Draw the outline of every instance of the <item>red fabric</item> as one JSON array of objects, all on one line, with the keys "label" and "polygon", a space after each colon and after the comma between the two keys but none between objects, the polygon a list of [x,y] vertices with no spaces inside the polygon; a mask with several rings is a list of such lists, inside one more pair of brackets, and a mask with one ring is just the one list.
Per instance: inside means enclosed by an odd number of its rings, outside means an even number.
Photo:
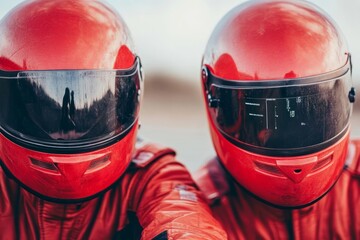
[{"label": "red fabric", "polygon": [[153,145],[146,145],[138,150],[131,165],[121,179],[105,193],[94,199],[78,204],[64,204],[49,202],[36,197],[19,186],[16,182],[5,175],[1,167],[0,172],[0,239],[137,239],[141,236],[143,240],[151,239],[163,233],[169,239],[226,239],[225,233],[221,229],[217,221],[210,216],[210,211],[186,169],[180,163],[176,161],[172,149],[158,148]]},{"label": "red fabric", "polygon": [[238,185],[230,181],[227,182],[227,186],[221,188],[227,187],[230,189],[226,193],[218,194],[217,198],[211,198],[214,194],[214,179],[226,179],[225,173],[217,163],[218,170],[205,173],[209,165],[214,166],[214,163],[209,164],[200,170],[200,173],[195,176],[198,184],[210,201],[213,212],[216,218],[221,222],[227,233],[230,240],[245,239],[346,239],[360,239],[360,146],[360,140],[353,142],[348,154],[351,159],[347,161],[349,165],[343,172],[335,186],[321,199],[315,203],[307,207],[299,209],[281,209],[270,206],[256,199]]}]

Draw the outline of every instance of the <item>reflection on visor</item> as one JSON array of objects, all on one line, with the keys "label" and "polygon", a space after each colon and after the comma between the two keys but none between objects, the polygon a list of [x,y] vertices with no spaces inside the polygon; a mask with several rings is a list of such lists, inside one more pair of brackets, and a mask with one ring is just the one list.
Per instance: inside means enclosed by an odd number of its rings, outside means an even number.
[{"label": "reflection on visor", "polygon": [[0,72],[0,101],[3,106],[0,110],[0,129],[2,133],[19,144],[33,149],[67,153],[93,150],[111,144],[124,136],[131,128],[137,119],[139,110],[140,94],[142,82],[140,74],[140,63],[138,58],[131,69],[123,70],[65,70],[9,72]]},{"label": "reflection on visor", "polygon": [[276,156],[308,154],[325,148],[341,138],[347,131],[352,108],[348,96],[351,86],[351,77],[348,65],[338,77],[321,76],[322,79],[317,78],[282,81],[269,81],[252,82],[253,88],[250,82],[243,83],[238,86],[232,81],[223,80],[210,75],[208,77],[207,87],[209,95],[209,102],[216,103],[209,107],[210,114],[218,129],[228,140],[242,148],[256,153]]}]

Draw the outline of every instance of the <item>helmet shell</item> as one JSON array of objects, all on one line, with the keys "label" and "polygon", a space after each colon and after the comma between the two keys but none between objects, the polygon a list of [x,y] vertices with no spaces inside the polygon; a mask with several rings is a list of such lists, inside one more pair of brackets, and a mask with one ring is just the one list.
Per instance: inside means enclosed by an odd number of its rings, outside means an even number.
[{"label": "helmet shell", "polygon": [[[323,11],[314,5],[304,1],[292,1],[284,0],[268,1],[250,1],[236,7],[222,18],[211,35],[205,50],[202,64],[216,77],[231,81],[239,81],[284,80],[299,79],[331,72],[345,66],[349,57],[348,47],[341,31],[333,20]],[[296,156],[272,156],[264,154],[259,154],[245,150],[231,143],[216,126],[207,105],[207,113],[211,135],[215,149],[223,165],[239,184],[261,199],[271,204],[282,207],[298,207],[310,204],[320,198],[331,188],[338,178],[343,168],[347,151],[349,135],[348,130],[341,139],[331,146],[314,153]],[[203,83],[203,94],[207,104],[207,89]]]},{"label": "helmet shell", "polygon": [[[32,0],[23,2],[9,12],[0,22],[0,69],[8,71],[57,70],[70,70],[87,69],[91,70],[106,69],[128,69],[134,64],[136,57],[131,36],[126,24],[117,12],[110,6],[100,1],[74,0]],[[111,186],[123,174],[130,162],[134,149],[138,122],[137,119],[124,138],[110,146],[88,152],[66,154],[64,153],[59,154],[43,151],[36,151],[16,144],[0,133],[0,158],[5,169],[27,189],[47,199],[58,201],[78,201],[92,197]]]}]

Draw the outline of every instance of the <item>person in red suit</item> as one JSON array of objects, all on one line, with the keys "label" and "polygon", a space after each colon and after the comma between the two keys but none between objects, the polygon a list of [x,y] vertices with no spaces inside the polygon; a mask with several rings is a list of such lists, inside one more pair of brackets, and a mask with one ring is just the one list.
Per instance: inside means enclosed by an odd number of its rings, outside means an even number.
[{"label": "person in red suit", "polygon": [[117,12],[101,1],[73,0],[31,0],[22,3],[10,11],[0,22],[0,164],[0,239],[201,239],[226,239],[226,235],[213,217],[205,201],[184,166],[175,160],[175,151],[147,143],[136,146],[139,112],[143,87],[143,78],[140,58],[136,55],[129,30]]},{"label": "person in red suit", "polygon": [[249,1],[233,9],[221,19],[209,39],[202,61],[202,86],[212,140],[217,156],[195,174],[196,181],[206,196],[216,217],[223,225],[230,239],[360,239],[360,140],[349,140],[350,130],[350,120],[355,94],[351,78],[351,57],[343,34],[334,21],[323,11],[309,2],[301,1],[276,0],[272,1]]}]

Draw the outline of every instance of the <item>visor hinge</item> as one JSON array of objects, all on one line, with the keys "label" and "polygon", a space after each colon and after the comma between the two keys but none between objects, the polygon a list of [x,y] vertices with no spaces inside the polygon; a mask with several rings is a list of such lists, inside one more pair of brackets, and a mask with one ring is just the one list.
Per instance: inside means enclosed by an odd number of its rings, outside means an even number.
[{"label": "visor hinge", "polygon": [[219,106],[220,100],[215,98],[213,98],[213,97],[208,91],[207,95],[208,101],[208,106],[211,108],[217,108]]},{"label": "visor hinge", "polygon": [[202,78],[203,82],[206,92],[207,97],[208,105],[210,108],[217,108],[219,105],[220,100],[213,97],[209,91],[208,80],[208,71],[206,66],[203,66],[202,69]]},{"label": "visor hinge", "polygon": [[208,103],[209,107],[213,108],[217,108],[219,106],[220,100],[220,99],[213,98],[210,93],[207,94],[208,98]]},{"label": "visor hinge", "polygon": [[351,87],[351,91],[350,89],[348,96],[350,102],[353,103],[355,102],[355,99],[356,91],[354,87]]}]

